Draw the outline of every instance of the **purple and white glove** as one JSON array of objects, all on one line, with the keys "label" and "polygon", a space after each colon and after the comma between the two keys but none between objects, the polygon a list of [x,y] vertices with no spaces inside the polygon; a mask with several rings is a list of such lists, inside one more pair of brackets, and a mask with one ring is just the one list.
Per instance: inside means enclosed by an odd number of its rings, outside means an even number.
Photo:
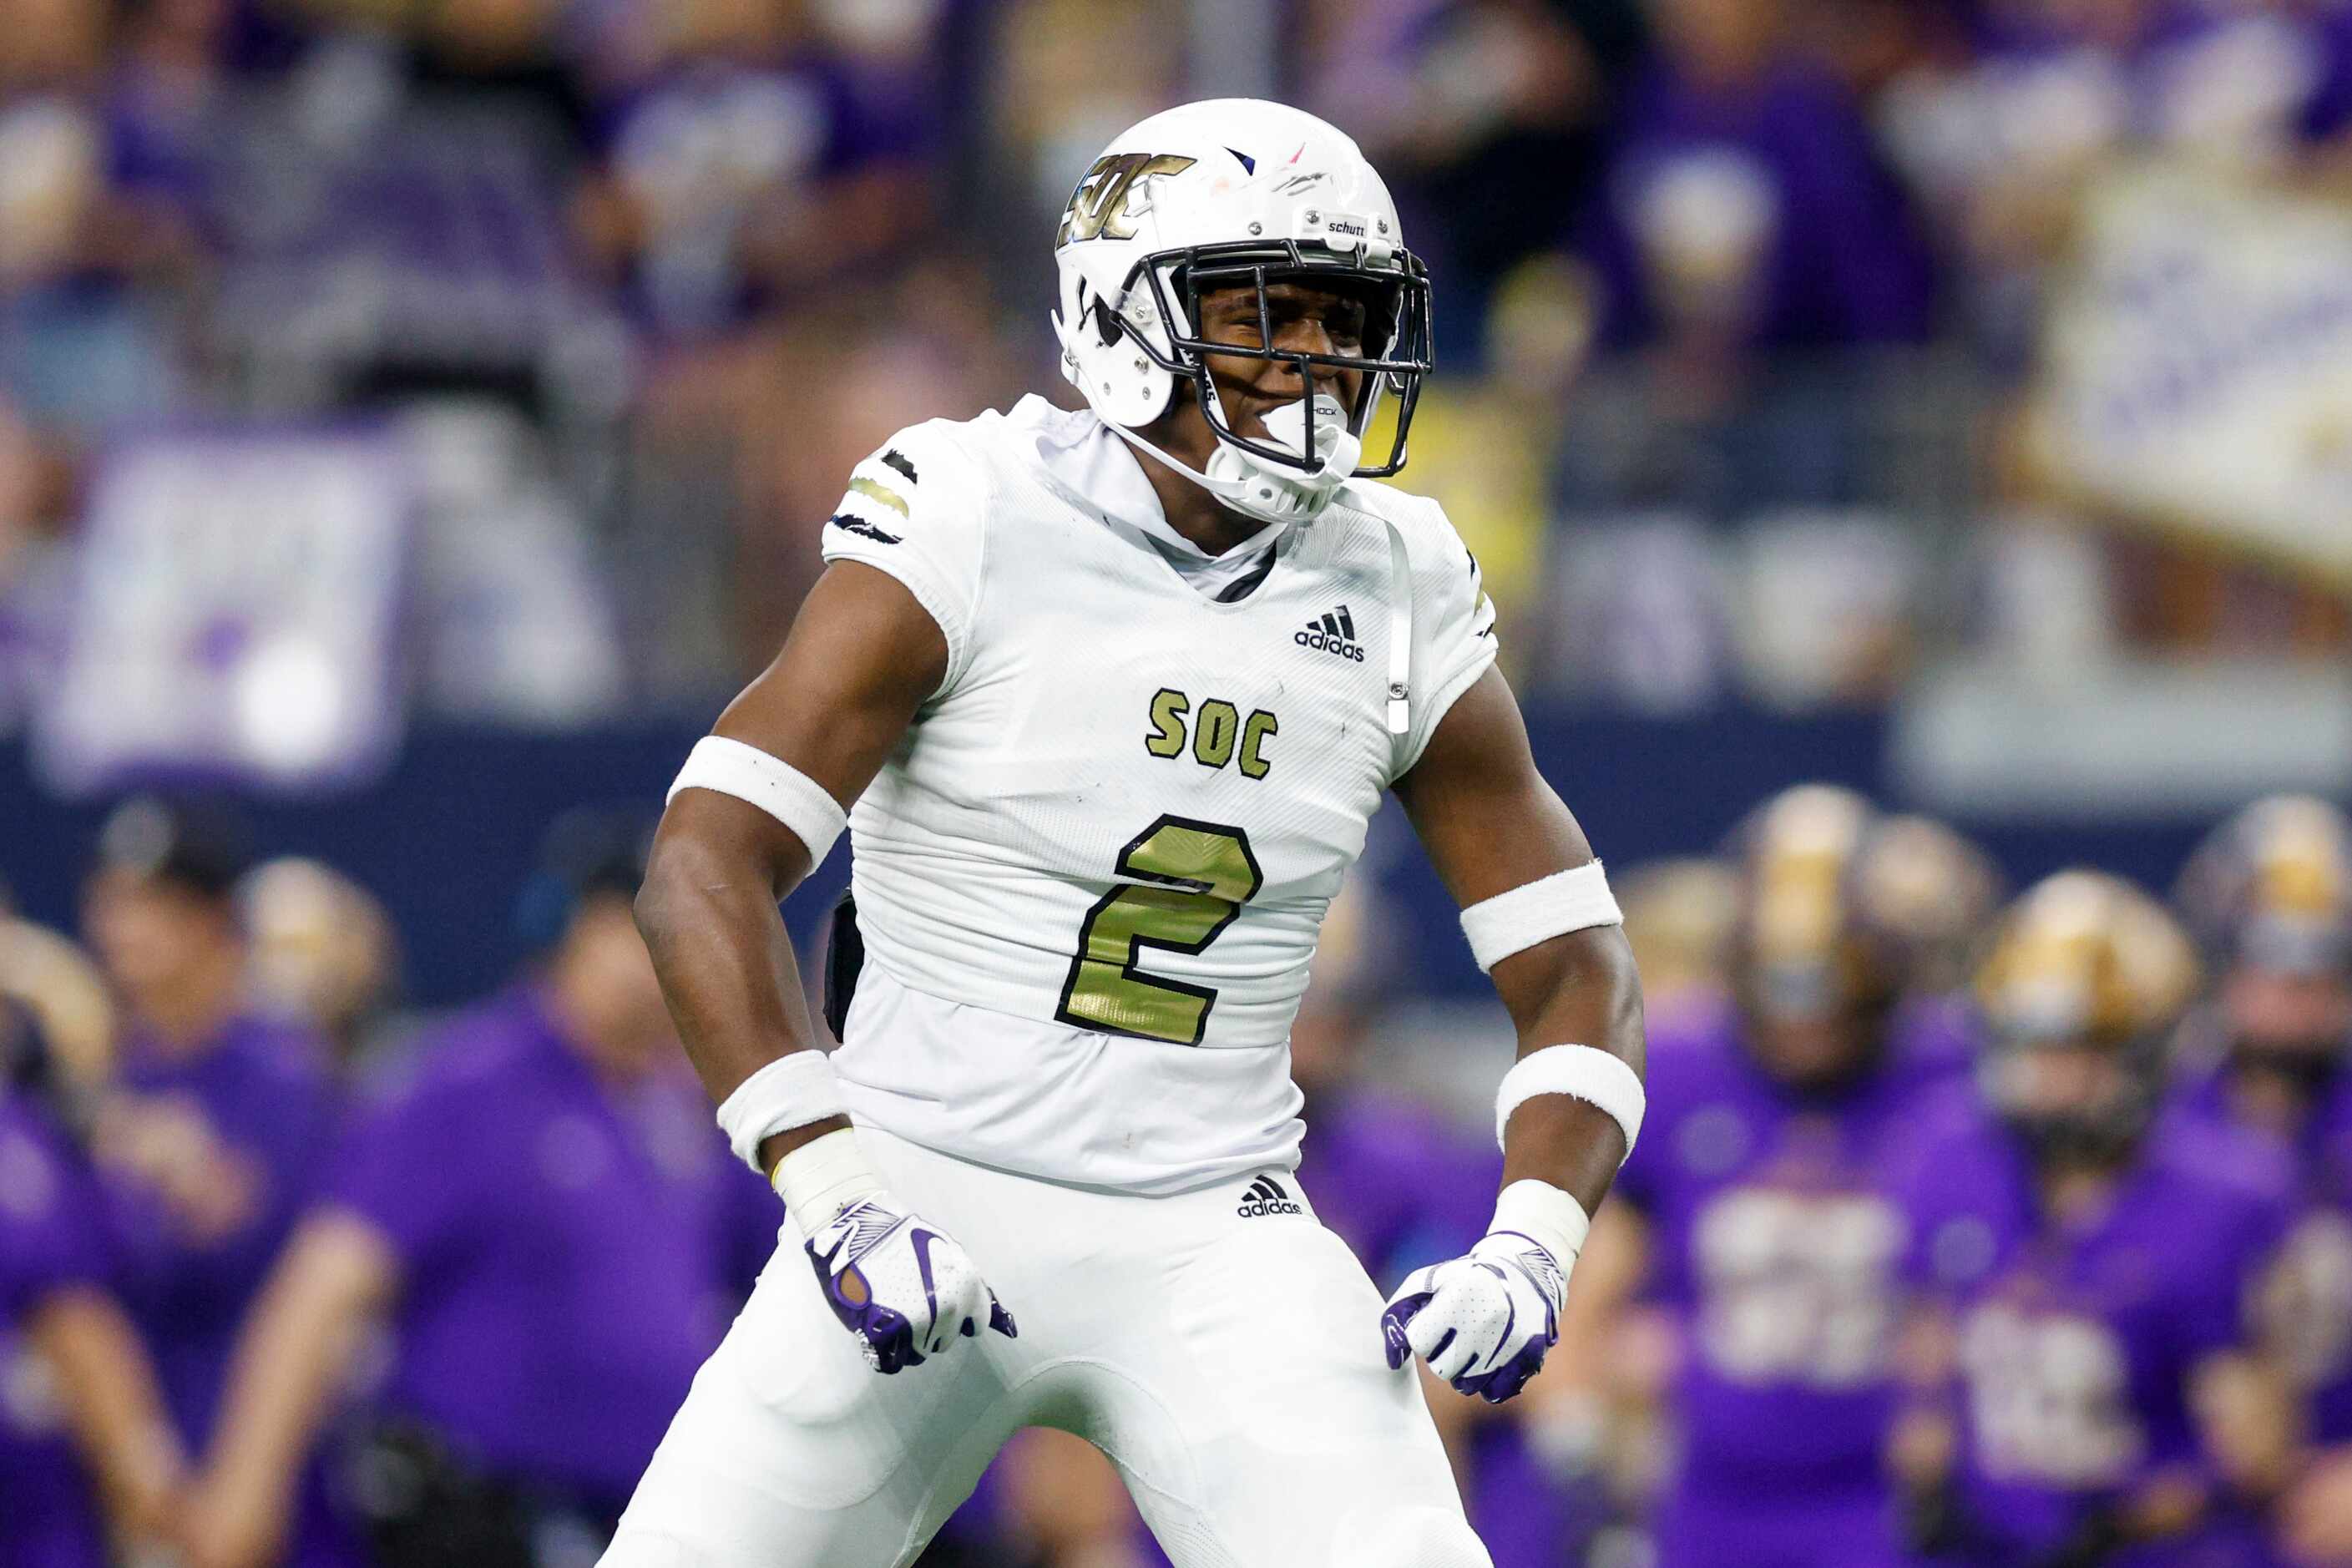
[{"label": "purple and white glove", "polygon": [[1498,1200],[1493,1228],[1465,1257],[1414,1270],[1387,1302],[1381,1320],[1389,1365],[1401,1370],[1415,1353],[1456,1391],[1499,1404],[1519,1393],[1557,1340],[1567,1280],[1590,1224],[1574,1197],[1547,1184],[1525,1180],[1510,1184]]},{"label": "purple and white glove", "polygon": [[833,1313],[855,1337],[869,1366],[887,1375],[951,1350],[959,1338],[975,1338],[982,1324],[1011,1339],[1018,1329],[961,1245],[889,1197],[864,1160],[853,1131],[839,1131],[814,1140],[779,1161],[773,1184],[806,1236],[805,1250]]},{"label": "purple and white glove", "polygon": [[885,1374],[917,1365],[952,1348],[958,1337],[975,1337],[982,1323],[1009,1338],[1017,1336],[1017,1327],[959,1244],[913,1215],[877,1196],[845,1207],[804,1244],[818,1281],[835,1317],[855,1335],[869,1365]]}]

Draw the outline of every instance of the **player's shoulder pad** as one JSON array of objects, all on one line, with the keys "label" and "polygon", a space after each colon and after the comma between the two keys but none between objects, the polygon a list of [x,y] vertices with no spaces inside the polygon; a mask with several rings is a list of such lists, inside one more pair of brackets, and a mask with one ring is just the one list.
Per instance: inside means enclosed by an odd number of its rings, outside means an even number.
[{"label": "player's shoulder pad", "polygon": [[988,424],[998,416],[986,415],[971,421],[932,419],[899,430],[853,468],[840,504],[827,522],[828,537],[845,533],[882,546],[903,543],[917,529],[929,533],[978,527],[986,511]]},{"label": "player's shoulder pad", "polygon": [[1351,480],[1340,492],[1342,502],[1375,523],[1393,525],[1403,542],[1417,608],[1470,619],[1478,636],[1492,630],[1494,613],[1477,561],[1435,499],[1409,492],[1380,480]]}]

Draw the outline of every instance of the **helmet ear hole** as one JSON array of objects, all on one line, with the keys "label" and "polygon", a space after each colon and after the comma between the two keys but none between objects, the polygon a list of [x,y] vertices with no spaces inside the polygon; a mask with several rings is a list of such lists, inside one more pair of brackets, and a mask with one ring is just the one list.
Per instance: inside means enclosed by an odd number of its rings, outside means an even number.
[{"label": "helmet ear hole", "polygon": [[1106,345],[1115,343],[1120,336],[1120,328],[1116,315],[1107,300],[1097,294],[1092,302],[1092,313],[1102,342]]}]

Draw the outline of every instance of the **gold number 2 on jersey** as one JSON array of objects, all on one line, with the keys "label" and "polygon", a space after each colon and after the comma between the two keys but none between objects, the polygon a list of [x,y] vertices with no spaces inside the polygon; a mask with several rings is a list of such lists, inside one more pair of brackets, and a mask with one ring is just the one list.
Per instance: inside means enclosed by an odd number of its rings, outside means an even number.
[{"label": "gold number 2 on jersey", "polygon": [[1116,887],[1088,912],[1056,1014],[1057,1021],[1102,1032],[1195,1046],[1202,1038],[1215,990],[1147,974],[1137,964],[1147,946],[1183,953],[1200,953],[1238,916],[1241,905],[1258,892],[1264,879],[1244,830],[1164,814],[1121,850],[1116,871],[1151,885]]}]

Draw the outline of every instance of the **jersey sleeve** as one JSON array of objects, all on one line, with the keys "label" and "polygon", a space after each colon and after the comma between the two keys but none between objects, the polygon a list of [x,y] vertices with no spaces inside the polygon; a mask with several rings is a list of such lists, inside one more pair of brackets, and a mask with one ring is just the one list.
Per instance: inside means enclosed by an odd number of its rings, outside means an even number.
[{"label": "jersey sleeve", "polygon": [[54,1292],[74,1284],[104,1282],[107,1266],[99,1239],[98,1205],[87,1177],[60,1142],[26,1118],[17,1121],[0,1114],[0,1325],[18,1321]]},{"label": "jersey sleeve", "polygon": [[1410,675],[1410,729],[1401,742],[1394,777],[1401,777],[1418,762],[1436,727],[1457,699],[1494,664],[1497,650],[1495,607],[1486,592],[1478,564],[1435,501],[1403,526],[1412,595],[1412,653]]},{"label": "jersey sleeve", "polygon": [[945,422],[934,421],[903,430],[854,468],[842,500],[823,530],[822,553],[825,562],[853,560],[887,573],[904,585],[938,624],[949,647],[949,662],[938,696],[952,687],[968,666],[982,575],[988,507],[985,469],[945,430]]},{"label": "jersey sleeve", "polygon": [[325,1201],[366,1220],[383,1235],[405,1268],[415,1272],[431,1258],[464,1245],[475,1226],[487,1184],[479,1178],[479,1163],[495,1152],[486,1147],[467,1094],[436,1072],[433,1065],[404,1064],[382,1075],[350,1119]]}]

